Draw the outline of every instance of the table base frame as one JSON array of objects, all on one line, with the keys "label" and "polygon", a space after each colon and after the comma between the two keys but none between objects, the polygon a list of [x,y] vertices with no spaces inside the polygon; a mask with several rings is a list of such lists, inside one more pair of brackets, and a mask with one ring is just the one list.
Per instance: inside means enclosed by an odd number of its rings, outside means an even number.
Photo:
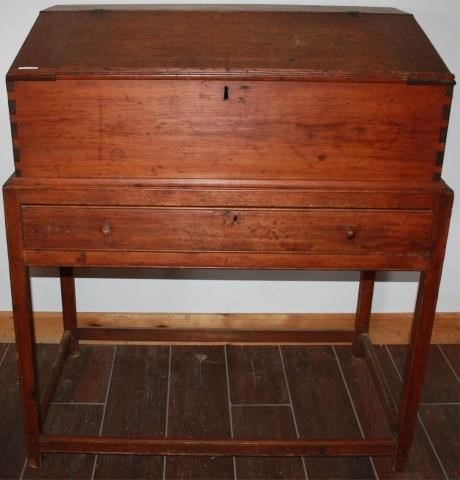
[{"label": "table base frame", "polygon": [[[393,456],[395,470],[403,469],[411,443],[419,404],[433,324],[452,203],[452,195],[437,194],[434,211],[433,237],[431,251],[423,268],[408,268],[421,271],[415,312],[400,401],[396,403],[385,380],[368,335],[374,282],[377,265],[361,272],[355,327],[354,331],[321,331],[211,330],[197,330],[82,328],[78,328],[72,265],[60,268],[64,326],[64,333],[45,388],[39,396],[36,371],[34,330],[30,291],[29,267],[34,265],[26,254],[23,244],[20,205],[14,188],[5,188],[4,193],[9,258],[21,399],[23,411],[25,436],[29,466],[40,468],[42,452],[123,453],[189,455],[384,455]],[[120,438],[106,437],[57,436],[43,435],[42,425],[65,359],[78,353],[78,341],[89,340],[155,340],[159,341],[272,343],[332,342],[351,343],[354,356],[364,356],[373,378],[394,434],[392,439],[328,439],[260,440]],[[329,261],[327,269],[335,269]],[[386,270],[393,265],[389,259]],[[399,261],[395,257],[394,266]],[[339,270],[345,267],[337,265]]]}]

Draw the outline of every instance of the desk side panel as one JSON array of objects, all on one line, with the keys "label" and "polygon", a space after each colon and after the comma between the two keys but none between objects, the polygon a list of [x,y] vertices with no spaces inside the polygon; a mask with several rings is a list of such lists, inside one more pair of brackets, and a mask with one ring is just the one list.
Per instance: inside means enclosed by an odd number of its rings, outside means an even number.
[{"label": "desk side panel", "polygon": [[250,81],[148,80],[59,80],[37,82],[18,81],[11,96],[14,106],[13,136],[19,160],[16,165],[25,177],[197,179],[257,180],[289,180],[430,181],[440,174],[451,98],[446,94],[450,87],[439,86],[369,83]]}]

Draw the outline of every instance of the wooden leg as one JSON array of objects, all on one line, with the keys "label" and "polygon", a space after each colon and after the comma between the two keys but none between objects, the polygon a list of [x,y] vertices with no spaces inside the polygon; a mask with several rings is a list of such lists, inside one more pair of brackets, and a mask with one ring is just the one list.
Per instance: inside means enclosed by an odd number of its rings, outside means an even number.
[{"label": "wooden leg", "polygon": [[372,304],[375,276],[376,271],[361,271],[356,314],[355,319],[355,334],[352,349],[353,356],[358,357],[362,357],[364,353],[362,348],[362,344],[359,340],[359,336],[364,333],[368,333],[369,327]]},{"label": "wooden leg", "polygon": [[77,326],[76,297],[75,296],[75,285],[73,273],[73,268],[65,267],[60,269],[60,275],[61,293],[64,330],[70,331],[71,337],[70,335],[69,357],[79,357],[79,347],[78,340],[75,333]]},{"label": "wooden leg", "polygon": [[410,344],[407,357],[400,404],[398,435],[398,449],[394,464],[394,470],[403,470],[412,439],[413,431],[416,422],[419,403],[423,385],[435,312],[437,292],[439,284],[439,276],[436,276],[431,269],[421,274]]},{"label": "wooden leg", "polygon": [[39,436],[41,432],[41,424],[38,385],[36,371],[35,342],[31,301],[30,282],[28,269],[24,263],[22,253],[22,241],[20,217],[20,207],[14,191],[4,189],[5,220],[6,218],[10,276],[16,344],[20,393],[23,415],[23,419],[28,461],[29,465],[36,468],[41,467],[41,458],[39,442]]},{"label": "wooden leg", "polygon": [[401,395],[398,423],[398,445],[393,467],[396,470],[403,470],[412,440],[422,390],[434,320],[439,287],[453,197],[449,195],[442,195],[438,200],[435,212],[435,218],[433,229],[436,233],[432,247],[432,255],[430,263],[426,270],[421,274],[420,278],[415,311]]},{"label": "wooden leg", "polygon": [[36,372],[35,347],[33,323],[31,308],[28,268],[20,265],[14,265],[10,270],[11,285],[13,301],[13,312],[17,351],[19,380],[23,413],[25,436],[29,465],[38,469],[41,465],[41,457],[39,445],[39,437],[41,429],[41,423],[39,411],[39,399],[38,384]]}]

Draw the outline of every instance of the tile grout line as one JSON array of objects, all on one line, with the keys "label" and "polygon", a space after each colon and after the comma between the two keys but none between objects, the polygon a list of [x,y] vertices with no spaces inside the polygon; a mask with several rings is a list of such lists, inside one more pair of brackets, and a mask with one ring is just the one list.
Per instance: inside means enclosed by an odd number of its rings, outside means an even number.
[{"label": "tile grout line", "polygon": [[[170,388],[171,375],[172,353],[172,345],[170,345],[169,348],[168,370],[167,393],[166,402],[165,425],[165,440],[168,436],[168,432],[169,410]],[[166,465],[167,457],[165,454],[163,457],[163,480],[165,480],[166,476]]]},{"label": "tile grout line", "polygon": [[[278,349],[281,362],[282,369],[285,383],[287,392],[288,393],[289,403],[293,420],[297,439],[301,438],[293,406],[292,398],[289,385],[288,380],[283,354],[280,346],[278,344]],[[308,480],[308,475],[304,456],[302,454],[301,460],[305,477],[306,480]]]},{"label": "tile grout line", "polygon": [[458,375],[450,361],[442,348],[438,343],[437,346],[445,360],[449,367],[459,383],[460,383],[460,379]]},{"label": "tile grout line", "polygon": [[[435,447],[427,429],[419,413],[417,413],[417,418],[433,451],[436,458],[444,475],[445,479],[448,480],[449,478],[442,462]],[[403,382],[403,378],[395,361],[392,354],[387,345],[385,345],[386,350],[392,364],[402,385]]]},{"label": "tile grout line", "polygon": [[[112,378],[117,352],[117,345],[115,345],[113,355],[112,361],[111,368],[109,375],[108,383],[106,393],[101,422],[99,430],[99,436],[103,435],[102,434],[105,417],[107,405],[111,384]],[[98,454],[96,454],[94,460],[92,472],[91,476],[91,480],[94,480],[94,477],[98,458]]]},{"label": "tile grout line", "polygon": [[0,367],[1,367],[3,363],[5,358],[6,358],[6,355],[10,346],[10,344],[5,344],[7,345],[1,359],[0,360]]},{"label": "tile grout line", "polygon": [[[357,422],[360,433],[363,440],[365,437],[363,428],[357,412],[357,410],[354,402],[344,373],[334,345],[331,345],[341,377],[347,393],[348,398],[352,407],[355,419]],[[369,460],[371,464],[376,480],[380,480],[372,457],[368,456]]]},{"label": "tile grout line", "polygon": [[24,461],[23,465],[19,478],[19,480],[23,480],[25,472],[27,467],[27,462],[28,464],[27,457]]},{"label": "tile grout line", "polygon": [[103,435],[102,434],[105,418],[107,405],[111,386],[111,384],[113,373],[117,351],[117,345],[114,346],[114,351],[113,355],[111,368],[109,376],[108,383],[104,405],[103,411],[100,428],[99,431],[99,436]]},{"label": "tile grout line", "polygon": [[394,368],[401,383],[403,382],[403,380],[402,376],[390,351],[388,345],[385,345],[385,348],[392,364]]},{"label": "tile grout line", "polygon": [[289,407],[292,405],[288,403],[266,403],[256,404],[258,403],[250,404],[238,404],[232,403],[232,407]]},{"label": "tile grout line", "polygon": [[[234,437],[233,425],[232,406],[230,390],[229,371],[228,367],[227,350],[227,345],[224,345],[225,370],[226,372],[227,394],[229,412],[230,430],[232,440]],[[237,480],[237,469],[236,460],[235,456],[232,457],[233,461],[234,479]]]}]

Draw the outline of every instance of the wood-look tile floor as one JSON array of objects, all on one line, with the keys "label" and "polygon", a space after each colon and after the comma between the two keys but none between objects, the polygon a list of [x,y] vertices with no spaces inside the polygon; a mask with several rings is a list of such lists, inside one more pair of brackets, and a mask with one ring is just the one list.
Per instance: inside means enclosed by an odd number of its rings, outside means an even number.
[{"label": "wood-look tile floor", "polygon": [[[80,358],[67,360],[46,421],[45,431],[55,433],[185,437],[282,438],[342,436],[355,437],[384,435],[390,432],[364,361],[352,359],[348,346],[239,347],[235,346],[82,346]],[[0,344],[0,479],[7,479],[272,479],[416,479],[431,480],[459,478],[460,395],[460,345],[432,346],[427,376],[413,446],[405,472],[393,473],[389,458],[237,457],[176,457],[49,454],[45,455],[42,470],[26,468],[19,402],[14,345]],[[406,347],[377,347],[378,355],[395,396],[399,394]],[[42,380],[51,362],[56,346],[39,346],[37,354]]]}]

